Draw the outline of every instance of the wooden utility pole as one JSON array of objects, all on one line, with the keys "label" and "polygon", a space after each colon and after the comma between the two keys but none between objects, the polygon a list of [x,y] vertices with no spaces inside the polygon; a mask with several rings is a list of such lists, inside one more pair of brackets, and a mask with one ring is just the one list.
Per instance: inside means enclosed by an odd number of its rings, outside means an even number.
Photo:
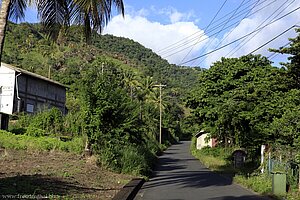
[{"label": "wooden utility pole", "polygon": [[159,99],[161,100],[159,100],[160,104],[160,126],[159,139],[159,143],[162,144],[162,87],[164,87],[167,85],[158,84],[160,85],[154,85],[154,87],[159,87],[160,89],[160,95]]}]

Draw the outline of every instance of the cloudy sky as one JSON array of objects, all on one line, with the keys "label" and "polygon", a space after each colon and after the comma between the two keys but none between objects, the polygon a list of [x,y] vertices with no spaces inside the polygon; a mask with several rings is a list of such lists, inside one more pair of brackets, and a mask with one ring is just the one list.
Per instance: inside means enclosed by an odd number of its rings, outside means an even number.
[{"label": "cloudy sky", "polygon": [[[180,64],[188,66],[198,66],[207,68],[214,62],[218,60],[222,57],[238,57],[249,53],[266,43],[275,37],[279,37],[255,52],[271,58],[276,65],[281,61],[287,61],[285,56],[274,56],[267,50],[270,48],[278,48],[285,45],[289,42],[287,38],[296,36],[294,29],[286,30],[296,24],[300,25],[300,9],[296,10],[300,5],[300,0],[211,0],[207,1],[191,0],[145,0],[141,1],[131,0],[124,0],[125,6],[125,17],[115,15],[102,34],[111,34],[116,36],[120,36],[132,39],[151,49],[162,57],[166,59],[171,63]],[[28,20],[34,20],[29,18],[32,14],[28,14]],[[284,32],[287,31],[282,36],[277,36]],[[28,12],[33,13],[30,9]]]}]

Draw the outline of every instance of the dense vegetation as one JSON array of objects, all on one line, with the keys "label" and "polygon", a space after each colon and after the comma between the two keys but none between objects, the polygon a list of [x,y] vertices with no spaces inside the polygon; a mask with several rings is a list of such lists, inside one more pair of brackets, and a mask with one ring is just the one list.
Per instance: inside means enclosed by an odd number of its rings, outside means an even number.
[{"label": "dense vegetation", "polygon": [[[190,136],[201,129],[208,131],[211,137],[217,138],[220,146],[234,146],[224,151],[228,153],[235,148],[246,148],[253,161],[257,161],[260,144],[284,145],[296,149],[300,146],[299,130],[300,125],[299,53],[300,36],[292,40],[290,47],[272,51],[291,54],[290,61],[281,68],[274,67],[268,59],[259,55],[249,55],[238,58],[223,58],[212,65],[209,69],[189,68],[171,65],[150,50],[131,40],[114,36],[93,34],[91,44],[86,44],[77,26],[70,28],[68,34],[59,36],[58,43],[50,42],[39,24],[18,24],[9,23],[3,55],[3,61],[56,80],[68,86],[67,101],[68,114],[64,117],[55,109],[44,111],[35,116],[18,116],[19,120],[11,126],[10,130],[26,141],[26,137],[34,137],[38,138],[47,137],[70,141],[69,145],[87,142],[87,148],[91,148],[99,157],[99,163],[119,172],[148,175],[156,155],[165,147],[176,140]],[[160,83],[167,85],[163,90],[163,145],[158,145],[159,121],[159,90],[155,85]],[[47,148],[72,149],[68,146],[54,142]],[[222,153],[223,149],[217,149]]]},{"label": "dense vegetation", "polygon": [[[290,40],[290,46],[273,51],[290,55],[288,63],[283,63],[281,68],[276,67],[265,57],[258,55],[248,55],[237,58],[223,58],[215,63],[207,70],[200,74],[198,82],[191,92],[185,103],[192,109],[189,121],[196,126],[209,132],[211,137],[217,138],[219,142],[219,147],[197,150],[192,146],[193,155],[200,159],[207,166],[223,173],[238,173],[234,180],[258,192],[270,194],[272,188],[271,171],[287,174],[287,183],[290,193],[286,196],[291,199],[298,199],[300,155],[299,151],[300,143],[300,103],[299,99],[300,91],[299,83],[300,49],[300,29],[296,29],[298,36]],[[232,153],[235,149],[243,149],[248,153],[245,168],[237,170],[232,167]],[[260,164],[260,148],[262,144],[267,145],[264,162]]]},{"label": "dense vegetation", "polygon": [[[201,74],[199,83],[186,103],[193,109],[193,116],[197,123],[210,132],[212,137],[216,137],[226,145],[230,139],[232,145],[243,147],[258,146],[262,144],[275,143],[283,145],[298,146],[299,134],[297,127],[299,125],[298,114],[300,104],[299,97],[300,91],[296,86],[296,80],[292,78],[290,69],[273,67],[270,62],[265,57],[249,55],[238,58],[223,58]],[[291,123],[286,126],[287,122]]]},{"label": "dense vegetation", "polygon": [[[86,44],[84,39],[80,33],[81,29],[75,26],[70,28],[68,34],[58,38],[58,43],[54,43],[48,40],[46,34],[39,24],[17,24],[9,23],[4,48],[3,61],[16,66],[56,80],[68,86],[67,101],[68,114],[64,117],[57,109],[43,110],[35,116],[18,116],[18,120],[9,129],[16,134],[24,134],[19,137],[54,137],[69,140],[73,138],[84,138],[87,148],[92,149],[95,154],[99,155],[99,162],[104,166],[120,172],[148,175],[156,155],[166,146],[184,136],[181,130],[181,122],[185,115],[186,111],[182,105],[182,96],[187,95],[187,89],[196,81],[199,70],[171,65],[150,50],[131,40],[107,35],[101,36],[94,33],[90,45]],[[154,86],[161,83],[168,85],[162,89],[163,125],[163,145],[158,145],[159,129],[159,88]]]}]

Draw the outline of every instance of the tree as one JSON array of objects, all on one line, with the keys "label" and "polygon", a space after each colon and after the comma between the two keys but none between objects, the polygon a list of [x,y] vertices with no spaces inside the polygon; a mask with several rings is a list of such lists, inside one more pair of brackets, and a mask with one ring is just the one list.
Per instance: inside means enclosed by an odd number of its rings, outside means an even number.
[{"label": "tree", "polygon": [[275,117],[280,117],[284,105],[282,100],[289,89],[287,85],[288,79],[285,75],[287,71],[271,66],[269,61],[264,57],[249,55],[238,58],[223,58],[217,62],[208,70],[203,72],[200,76],[199,84],[195,88],[187,102],[189,107],[193,109],[193,114],[196,121],[203,128],[210,132],[212,136],[217,138],[227,144],[227,139],[231,139],[231,144],[244,147],[251,146],[255,146],[273,140],[272,135],[269,134],[270,125]]},{"label": "tree", "polygon": [[18,20],[24,18],[24,12],[27,7],[34,4],[37,8],[40,19],[45,29],[48,30],[49,36],[53,39],[57,39],[62,31],[72,24],[83,25],[84,29],[84,33],[88,42],[93,30],[101,32],[103,27],[108,23],[112,15],[112,8],[114,5],[121,14],[124,15],[124,7],[123,0],[90,1],[88,0],[17,0],[2,0],[0,15],[0,48],[1,52],[0,59],[1,60],[2,53],[5,35],[5,31],[8,17]]},{"label": "tree", "polygon": [[271,51],[278,53],[292,55],[288,57],[288,61],[289,60],[291,61],[287,63],[280,63],[285,67],[286,67],[288,71],[288,75],[293,79],[293,83],[290,87],[300,89],[300,27],[299,29],[295,29],[298,34],[299,35],[295,38],[290,38],[290,46],[278,49],[271,49]]},{"label": "tree", "polygon": [[88,143],[97,145],[95,147],[98,151],[103,146],[110,142],[115,142],[122,141],[126,143],[136,143],[141,141],[141,135],[138,129],[138,107],[136,101],[132,101],[129,95],[127,95],[126,90],[119,84],[122,82],[121,75],[123,73],[112,64],[103,74],[99,71],[100,66],[93,66],[85,70],[82,79],[78,82],[80,83],[79,94],[82,102],[81,109],[84,117],[84,129],[88,138]]},{"label": "tree", "polygon": [[3,48],[5,35],[5,31],[8,17],[8,11],[10,7],[11,1],[9,0],[2,0],[0,15],[0,45],[0,62],[1,64],[1,60]]}]

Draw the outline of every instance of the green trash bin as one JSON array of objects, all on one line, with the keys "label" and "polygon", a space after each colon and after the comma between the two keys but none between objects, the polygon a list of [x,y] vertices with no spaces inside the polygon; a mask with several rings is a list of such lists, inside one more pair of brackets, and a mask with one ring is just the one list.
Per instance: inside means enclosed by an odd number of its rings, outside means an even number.
[{"label": "green trash bin", "polygon": [[272,192],[273,194],[278,196],[282,196],[286,195],[286,174],[282,172],[272,172]]}]

